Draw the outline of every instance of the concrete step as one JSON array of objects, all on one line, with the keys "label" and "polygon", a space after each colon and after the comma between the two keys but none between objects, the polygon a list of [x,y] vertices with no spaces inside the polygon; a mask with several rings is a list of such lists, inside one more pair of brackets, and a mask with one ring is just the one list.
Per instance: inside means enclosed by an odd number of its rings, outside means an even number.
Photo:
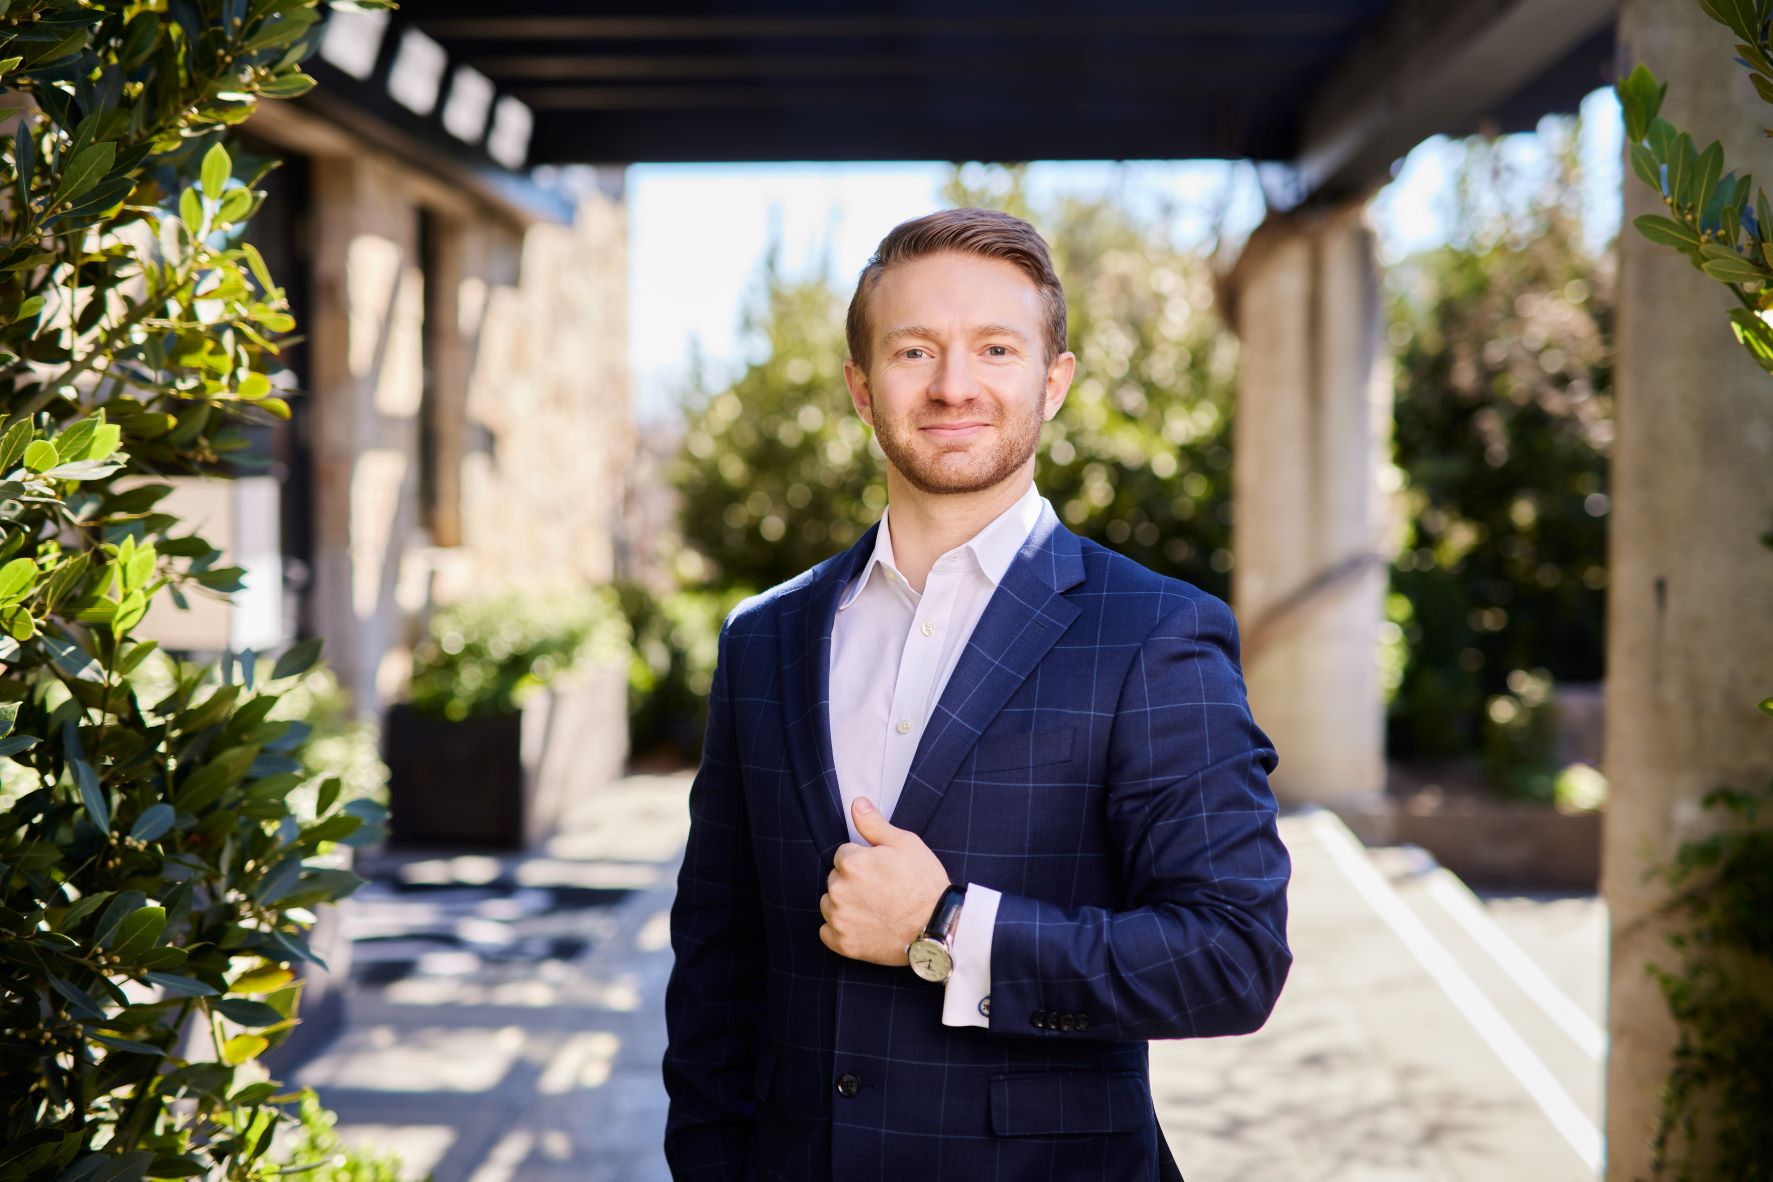
[{"label": "concrete step", "polygon": [[1153,1090],[1171,1145],[1190,1182],[1314,1179],[1329,1182],[1515,1182],[1587,1182],[1598,1175],[1598,1090],[1583,1088],[1592,1071],[1566,1031],[1559,1029],[1429,891],[1438,879],[1419,854],[1368,853],[1334,815],[1322,811],[1282,818],[1282,835],[1294,858],[1289,934],[1296,962],[1280,1004],[1264,1030],[1246,1038],[1153,1044]]}]

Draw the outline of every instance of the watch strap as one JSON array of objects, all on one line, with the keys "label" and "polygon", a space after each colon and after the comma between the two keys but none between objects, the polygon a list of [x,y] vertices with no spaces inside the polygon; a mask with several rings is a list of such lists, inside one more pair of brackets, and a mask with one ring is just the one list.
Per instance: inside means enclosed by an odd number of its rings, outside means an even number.
[{"label": "watch strap", "polygon": [[962,886],[950,884],[938,899],[923,933],[924,937],[939,940],[946,944],[950,942],[959,918],[966,895],[966,889]]}]

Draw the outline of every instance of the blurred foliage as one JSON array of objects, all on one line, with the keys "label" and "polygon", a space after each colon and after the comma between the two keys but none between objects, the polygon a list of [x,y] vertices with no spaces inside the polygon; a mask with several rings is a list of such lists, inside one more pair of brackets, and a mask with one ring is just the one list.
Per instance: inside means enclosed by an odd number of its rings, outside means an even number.
[{"label": "blurred foliage", "polygon": [[262,164],[242,170],[220,142],[264,98],[295,97],[314,84],[299,68],[318,11],[313,0],[175,0],[164,7],[27,0],[0,10],[0,74],[13,127],[0,155],[0,523],[0,962],[0,1180],[270,1176],[269,1150],[285,1116],[257,1058],[293,1028],[301,985],[291,966],[319,960],[305,941],[313,910],[356,889],[337,847],[378,839],[382,812],[372,801],[343,802],[340,780],[325,778],[300,805],[289,794],[316,772],[301,761],[310,730],[274,713],[286,688],[318,658],[317,643],[295,645],[264,676],[251,652],[210,666],[172,661],[133,634],[156,595],[229,594],[241,575],[183,521],[157,510],[167,473],[225,475],[252,426],[286,420],[290,409],[272,394],[280,336],[294,328],[284,295],[240,232],[261,201]]},{"label": "blurred foliage", "polygon": [[308,1182],[403,1182],[402,1160],[395,1154],[346,1145],[335,1129],[336,1118],[322,1106],[314,1092],[304,1089],[298,1096],[296,1109],[297,1131],[287,1148],[280,1147],[279,1157],[286,1163],[286,1173]]},{"label": "blurred foliage", "polygon": [[[1230,414],[1235,376],[1235,343],[1214,314],[1213,273],[1208,258],[1175,244],[1169,210],[1142,219],[1111,195],[1060,198],[1042,210],[1029,209],[1022,168],[973,168],[954,174],[943,195],[947,202],[1000,208],[1034,220],[1048,240],[1068,296],[1070,345],[1079,357],[1078,376],[1066,404],[1043,434],[1036,484],[1070,527],[1148,565],[1225,596],[1230,566]],[[760,356],[726,387],[694,398],[684,451],[670,475],[683,497],[681,533],[710,562],[714,585],[767,587],[786,580],[855,541],[885,506],[884,459],[850,404],[841,369],[846,350],[841,327],[850,291],[837,291],[821,277],[784,277],[773,250],[765,264],[762,295],[745,319]]]},{"label": "blurred foliage", "polygon": [[638,756],[664,752],[694,761],[698,758],[706,725],[707,699],[716,662],[719,632],[725,618],[751,591],[742,587],[713,590],[680,590],[661,595],[636,583],[618,586],[623,613],[628,619],[634,637],[629,679],[630,749]]},{"label": "blurred foliage", "polygon": [[627,666],[630,633],[614,588],[598,587],[581,590],[553,592],[517,590],[442,607],[432,615],[425,638],[415,647],[408,701],[421,711],[452,720],[516,711],[532,695],[594,667]]},{"label": "blurred foliage", "polygon": [[1681,924],[1667,939],[1681,960],[1677,970],[1649,966],[1677,1025],[1677,1041],[1653,1144],[1653,1176],[1685,1182],[1773,1177],[1773,1014],[1773,840],[1765,810],[1773,809],[1773,780],[1758,793],[1718,787],[1702,802],[1721,824],[1715,832],[1682,842],[1670,864],[1652,871],[1674,893],[1668,907]]},{"label": "blurred foliage", "polygon": [[[1582,246],[1574,123],[1546,120],[1539,133],[1557,162],[1555,174],[1516,204],[1497,202],[1497,194],[1522,191],[1527,179],[1513,172],[1500,142],[1467,140],[1458,173],[1453,241],[1399,261],[1387,276],[1396,378],[1394,458],[1401,486],[1404,531],[1388,598],[1389,638],[1405,651],[1391,705],[1389,747],[1400,757],[1441,757],[1485,752],[1497,790],[1542,799],[1550,796],[1549,705],[1519,710],[1506,726],[1494,722],[1497,699],[1519,700],[1511,680],[1599,681],[1602,673],[1608,458],[1612,437],[1610,336],[1614,317],[1612,259]],[[1525,724],[1543,710],[1546,723]]]},{"label": "blurred foliage", "polygon": [[291,807],[300,815],[310,813],[326,780],[339,780],[339,801],[346,803],[360,799],[385,806],[388,800],[388,769],[380,756],[380,728],[375,720],[358,717],[351,707],[350,696],[330,669],[320,664],[291,681],[268,716],[271,720],[288,720],[302,728],[302,739],[293,753],[304,768],[305,780],[290,790]]}]

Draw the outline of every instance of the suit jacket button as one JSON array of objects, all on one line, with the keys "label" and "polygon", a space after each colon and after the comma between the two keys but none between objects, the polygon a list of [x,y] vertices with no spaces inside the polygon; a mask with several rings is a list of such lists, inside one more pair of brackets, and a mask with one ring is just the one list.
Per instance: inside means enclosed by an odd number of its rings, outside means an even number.
[{"label": "suit jacket button", "polygon": [[1047,1029],[1047,1011],[1036,1011],[1031,1017],[1031,1024],[1038,1029]]},{"label": "suit jacket button", "polygon": [[836,1089],[843,1098],[853,1098],[859,1093],[861,1085],[860,1077],[854,1073],[846,1072],[840,1076],[836,1082]]},{"label": "suit jacket button", "polygon": [[1060,1028],[1064,1031],[1069,1032],[1073,1030],[1075,1025],[1076,1016],[1072,1014],[1063,1014],[1060,1018]]},{"label": "suit jacket button", "polygon": [[1079,1013],[1076,1017],[1075,1026],[1076,1030],[1081,1032],[1087,1029],[1089,1021],[1088,1015],[1084,1013]]}]

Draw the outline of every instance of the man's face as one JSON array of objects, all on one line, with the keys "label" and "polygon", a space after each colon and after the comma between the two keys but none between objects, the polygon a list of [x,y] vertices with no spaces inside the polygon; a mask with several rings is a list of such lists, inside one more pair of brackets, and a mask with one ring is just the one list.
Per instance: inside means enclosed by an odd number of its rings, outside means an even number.
[{"label": "man's face", "polygon": [[1006,481],[1031,464],[1042,424],[1053,417],[1065,397],[1075,366],[1075,355],[1065,352],[1047,364],[1042,329],[1044,311],[1038,288],[1016,266],[1006,261],[956,253],[940,253],[887,269],[871,295],[869,314],[872,354],[868,373],[847,361],[844,374],[859,415],[872,426],[889,463],[915,488],[931,495],[982,492]]}]

